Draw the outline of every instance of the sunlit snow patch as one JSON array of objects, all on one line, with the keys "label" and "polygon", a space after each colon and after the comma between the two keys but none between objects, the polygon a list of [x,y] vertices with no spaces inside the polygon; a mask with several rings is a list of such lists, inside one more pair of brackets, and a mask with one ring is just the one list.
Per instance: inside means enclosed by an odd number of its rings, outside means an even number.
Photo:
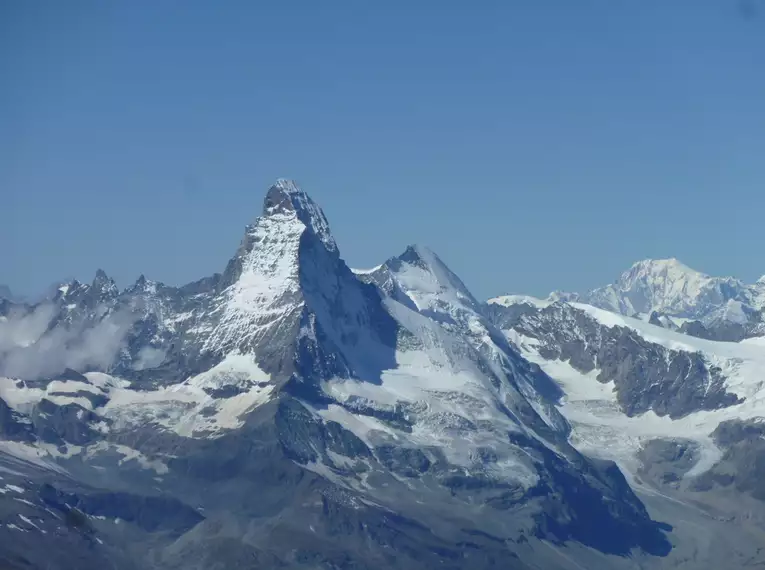
[{"label": "sunlit snow patch", "polygon": [[[244,424],[243,416],[256,407],[270,400],[273,387],[269,382],[270,376],[260,369],[251,356],[231,353],[220,363],[208,371],[188,379],[182,383],[152,391],[138,391],[126,389],[116,389],[111,392],[111,398],[107,405],[99,411],[115,422],[115,429],[132,427],[146,423],[155,423],[186,437],[220,435],[222,430],[236,429]],[[217,397],[215,389],[233,387],[238,393],[229,397]]]},{"label": "sunlit snow patch", "polygon": [[544,308],[552,304],[552,301],[537,298],[532,296],[524,295],[504,295],[490,299],[486,302],[493,304],[509,307],[514,305],[525,304],[540,308]]},{"label": "sunlit snow patch", "polygon": [[[529,488],[537,482],[537,476],[527,457],[508,443],[507,434],[522,429],[501,409],[501,396],[485,372],[479,369],[465,343],[437,323],[397,303],[389,303],[388,310],[417,338],[417,345],[396,351],[397,368],[383,371],[380,384],[349,379],[337,379],[324,383],[324,391],[345,406],[333,405],[317,411],[324,419],[339,422],[370,446],[394,442],[419,448],[439,448],[451,465],[484,471],[499,479],[514,481]],[[407,432],[379,419],[348,411],[357,405],[383,412],[396,412],[412,423],[411,431]],[[481,447],[491,448],[497,457],[495,464],[489,465],[474,452]]]},{"label": "sunlit snow patch", "polygon": [[671,349],[702,353],[707,361],[721,368],[726,379],[725,388],[745,399],[742,403],[717,410],[702,410],[674,420],[667,416],[658,416],[652,410],[632,418],[623,413],[617,401],[613,381],[605,384],[597,380],[599,369],[583,375],[567,362],[543,359],[538,353],[536,339],[525,337],[514,331],[505,331],[508,339],[516,345],[527,359],[536,363],[564,389],[565,397],[558,408],[572,425],[571,443],[581,451],[590,455],[614,460],[624,469],[634,474],[640,466],[636,455],[644,444],[653,439],[685,438],[697,442],[700,447],[700,457],[692,469],[684,477],[693,477],[710,469],[722,456],[722,452],[715,444],[710,435],[721,422],[728,420],[742,420],[765,417],[765,340],[753,339],[739,343],[711,341],[688,336],[635,319],[581,304],[575,304],[607,327],[621,326],[633,329],[647,340]]},{"label": "sunlit snow patch", "polygon": [[43,388],[35,388],[27,386],[23,381],[4,377],[0,377],[0,397],[13,409],[22,413],[29,413],[32,407],[44,399],[49,400],[55,404],[61,406],[76,404],[88,410],[93,410],[93,405],[90,399],[77,393],[85,392],[97,395],[104,395],[104,389],[90,383],[69,380],[65,381],[53,381]]}]

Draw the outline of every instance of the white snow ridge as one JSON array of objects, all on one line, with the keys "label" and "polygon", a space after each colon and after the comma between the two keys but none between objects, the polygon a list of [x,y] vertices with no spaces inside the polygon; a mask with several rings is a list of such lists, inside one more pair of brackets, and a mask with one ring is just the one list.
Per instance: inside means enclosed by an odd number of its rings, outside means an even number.
[{"label": "white snow ridge", "polygon": [[[267,191],[260,214],[246,228],[237,250],[220,272],[178,287],[141,278],[121,292],[102,270],[89,285],[74,281],[58,288],[42,306],[0,298],[0,560],[37,568],[102,568],[107,560],[116,567],[194,568],[223,567],[489,569],[518,567],[556,570],[674,568],[752,567],[760,562],[765,536],[761,456],[765,451],[765,284],[704,275],[673,259],[637,262],[614,283],[583,295],[556,292],[546,299],[513,293],[481,302],[432,250],[416,244],[370,269],[350,269],[341,256],[324,212],[295,182],[281,178]],[[111,335],[108,355],[98,359],[53,359],[49,346],[94,348],[116,316],[125,316],[120,334]],[[34,366],[5,367],[9,356],[35,355]]]}]

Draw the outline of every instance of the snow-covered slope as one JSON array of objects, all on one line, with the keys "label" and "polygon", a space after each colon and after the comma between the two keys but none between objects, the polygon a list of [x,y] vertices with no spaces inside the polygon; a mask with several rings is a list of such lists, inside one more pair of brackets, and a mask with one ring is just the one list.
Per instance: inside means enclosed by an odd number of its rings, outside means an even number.
[{"label": "snow-covered slope", "polygon": [[[410,246],[402,255],[391,259],[374,270],[360,274],[363,279],[378,285],[388,297],[384,305],[402,329],[396,353],[396,368],[383,373],[380,385],[345,381],[328,383],[329,392],[343,401],[354,398],[392,411],[396,406],[407,408],[412,435],[401,432],[394,434],[395,440],[419,447],[438,447],[466,470],[491,471],[495,477],[515,479],[526,486],[537,480],[532,465],[525,460],[525,454],[506,442],[505,435],[508,431],[538,439],[563,454],[555,442],[564,442],[568,427],[543,391],[550,388],[549,380],[521,359],[483,315],[480,305],[457,276],[430,250],[421,246]],[[490,446],[502,467],[488,463],[476,449]]]},{"label": "snow-covered slope", "polygon": [[[521,550],[540,568],[573,567],[548,540],[578,549],[588,564],[604,565],[612,554],[654,556],[667,552],[669,541],[613,465],[589,460],[568,443],[570,426],[555,406],[563,393],[539,367],[524,359],[462,282],[432,251],[415,245],[371,271],[353,272],[343,261],[322,210],[295,183],[281,179],[268,190],[261,213],[247,229],[237,251],[222,272],[178,288],[141,278],[123,292],[101,271],[90,284],[67,282],[45,303],[15,309],[5,328],[22,325],[25,335],[6,335],[14,341],[0,348],[0,461],[24,462],[53,475],[27,474],[38,498],[28,506],[42,511],[54,504],[66,517],[85,518],[105,549],[174,567],[204,566],[200,552],[217,552],[231,568],[256,560],[262,566],[374,567],[407,564],[412,568],[446,568],[470,555],[472,568],[514,565]],[[0,540],[13,531],[0,507]],[[57,523],[51,514],[36,516],[41,530]]]},{"label": "snow-covered slope", "polygon": [[[299,269],[299,250],[301,237],[308,227],[288,200],[289,196],[285,191],[284,202],[270,207],[248,228],[234,262],[239,266],[229,272],[232,282],[216,300],[213,312],[220,314],[205,341],[204,350],[226,352],[237,346],[255,346],[275,324],[291,317],[298,318],[304,303],[300,290]],[[280,182],[276,189],[290,188],[285,184]]]},{"label": "snow-covered slope", "polygon": [[660,445],[684,445],[687,452],[677,451],[661,464],[679,472],[678,486],[692,489],[738,485],[737,477],[720,478],[720,473],[733,468],[746,469],[732,460],[728,442],[722,435],[734,425],[756,426],[765,421],[765,345],[759,337],[735,343],[706,340],[585,304],[560,302],[542,307],[521,303],[515,305],[491,304],[494,320],[527,359],[537,364],[561,385],[564,395],[558,409],[572,425],[570,440],[582,452],[616,461],[640,489],[640,478],[653,469],[651,453]]},{"label": "snow-covered slope", "polygon": [[573,293],[553,293],[548,300],[577,301],[628,316],[633,316],[658,323],[671,329],[683,328],[684,332],[698,336],[723,340],[737,340],[759,334],[765,306],[765,287],[762,282],[748,284],[731,277],[712,277],[690,268],[676,259],[649,259],[636,263],[621,275],[616,282],[581,295]]},{"label": "snow-covered slope", "polygon": [[540,308],[548,306],[556,300],[550,299],[547,300],[527,295],[517,295],[505,295],[492,298],[487,301],[488,303],[507,307],[511,307],[515,305],[521,305],[526,304]]},{"label": "snow-covered slope", "polygon": [[765,292],[757,285],[748,285],[733,277],[712,277],[694,270],[675,259],[660,260],[646,260],[635,264],[613,285],[589,293],[582,301],[626,314],[659,312],[673,316],[691,318],[703,318],[720,310],[731,311],[730,302],[758,309],[765,305]]},{"label": "snow-covered slope", "polygon": [[557,390],[544,375],[536,374],[518,354],[486,316],[481,304],[477,302],[461,280],[451,271],[435,253],[422,246],[409,246],[402,255],[390,259],[373,272],[363,275],[364,279],[377,284],[385,294],[398,303],[432,320],[445,330],[467,341],[475,352],[473,358],[480,359],[484,371],[497,379],[510,378],[512,383],[504,388],[504,398],[514,406],[524,407],[531,405],[534,414],[525,409],[512,412],[536,423],[538,416],[548,425],[540,428],[546,430],[548,426],[559,433],[564,429],[561,419],[553,404],[558,395]]}]

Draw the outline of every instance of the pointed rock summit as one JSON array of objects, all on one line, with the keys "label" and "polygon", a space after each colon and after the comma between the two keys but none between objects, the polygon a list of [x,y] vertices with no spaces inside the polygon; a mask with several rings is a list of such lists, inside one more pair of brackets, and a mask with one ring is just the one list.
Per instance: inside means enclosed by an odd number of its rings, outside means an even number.
[{"label": "pointed rock summit", "polygon": [[288,214],[293,211],[298,219],[311,231],[317,235],[329,251],[336,252],[337,246],[331,234],[328,222],[322,210],[293,180],[283,179],[278,179],[268,192],[264,201],[263,216],[272,216],[276,214]]},{"label": "pointed rock summit", "polygon": [[[338,249],[335,241],[331,234],[327,220],[322,210],[293,180],[279,179],[269,189],[265,197],[261,215],[251,224],[246,227],[245,234],[234,258],[232,258],[223,274],[221,289],[229,287],[238,281],[248,269],[272,273],[277,270],[281,279],[286,279],[290,273],[293,281],[297,278],[298,255],[302,234],[307,231],[314,235],[333,256],[338,256]],[[260,270],[256,267],[265,264]]]},{"label": "pointed rock summit", "polygon": [[442,260],[429,248],[419,245],[409,245],[402,255],[388,261],[385,266],[396,275],[400,286],[404,290],[409,292],[408,294],[418,306],[425,306],[438,300],[448,299],[470,307],[477,310],[478,303],[458,276],[450,270]]},{"label": "pointed rock summit", "polygon": [[106,295],[116,295],[118,291],[115,281],[109,277],[103,269],[98,269],[93,280],[91,287],[100,293]]},{"label": "pointed rock summit", "polygon": [[267,191],[262,215],[249,226],[235,256],[228,264],[209,314],[204,318],[210,322],[202,350],[216,354],[224,354],[234,350],[258,353],[259,362],[265,370],[283,369],[285,362],[295,361],[288,348],[299,344],[308,337],[333,362],[342,364],[334,369],[347,376],[349,370],[360,371],[379,360],[379,354],[384,354],[388,365],[388,351],[379,349],[380,344],[390,346],[395,345],[395,326],[382,308],[381,300],[376,290],[359,281],[341,259],[324,213],[318,205],[292,181],[280,179]]},{"label": "pointed rock summit", "polygon": [[11,301],[12,301],[16,298],[15,297],[11,290],[8,286],[4,285],[0,285],[0,299],[5,299]]},{"label": "pointed rock summit", "polygon": [[[139,278],[133,286],[111,296],[115,283],[101,270],[91,284],[71,283],[60,288],[60,302],[52,303],[53,321],[42,323],[23,347],[34,370],[9,375],[1,371],[0,409],[0,431],[39,446],[22,457],[46,457],[38,477],[31,462],[15,480],[33,503],[20,505],[8,492],[3,513],[27,512],[36,519],[13,519],[26,527],[2,531],[23,541],[11,554],[22,561],[35,541],[54,554],[72,551],[75,537],[103,536],[103,550],[88,542],[82,552],[124,553],[126,561],[147,549],[146,556],[121,567],[186,567],[189,561],[235,567],[247,558],[269,567],[381,567],[437,569],[467,567],[485,570],[515,566],[540,548],[546,552],[527,566],[550,568],[549,547],[579,541],[583,567],[603,567],[589,554],[595,549],[626,558],[638,549],[666,554],[669,543],[614,464],[586,459],[568,443],[572,428],[558,409],[564,393],[536,362],[525,360],[488,311],[434,252],[415,245],[371,271],[353,273],[341,258],[322,209],[291,180],[279,180],[267,190],[261,213],[253,220],[225,271],[177,288]],[[71,503],[83,508],[81,515],[108,519],[78,532],[58,533]],[[105,564],[65,560],[58,568],[101,568]],[[559,353],[589,346],[586,342],[560,343]],[[53,556],[31,559],[33,567],[51,567]]]}]

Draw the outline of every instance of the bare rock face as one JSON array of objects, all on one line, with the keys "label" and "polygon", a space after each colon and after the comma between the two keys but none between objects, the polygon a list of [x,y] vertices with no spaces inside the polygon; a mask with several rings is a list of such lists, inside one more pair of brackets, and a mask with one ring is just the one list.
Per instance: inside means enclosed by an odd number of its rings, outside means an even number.
[{"label": "bare rock face", "polygon": [[[765,416],[765,353],[762,340],[744,332],[757,320],[733,321],[741,302],[723,297],[706,307],[707,315],[729,315],[729,320],[688,320],[655,310],[650,313],[625,311],[614,305],[605,310],[586,303],[580,295],[543,299],[509,294],[489,301],[484,313],[522,355],[542,369],[559,384],[563,393],[557,407],[570,426],[569,441],[579,450],[596,457],[615,461],[652,516],[671,525],[672,551],[660,560],[651,560],[652,568],[709,568],[723,565],[733,568],[756,567],[765,538],[765,502],[760,483],[765,473],[763,440]],[[670,279],[653,291],[668,294],[677,288]],[[678,290],[687,298],[690,280]],[[645,285],[645,272],[636,272]]]},{"label": "bare rock face", "polygon": [[672,349],[646,340],[636,331],[627,327],[610,327],[602,324],[582,310],[565,303],[555,303],[539,310],[527,305],[505,307],[494,303],[487,308],[500,329],[515,331],[539,341],[539,354],[547,359],[567,361],[583,374],[598,369],[597,379],[603,383],[613,382],[618,401],[625,414],[632,416],[652,411],[658,415],[679,418],[700,410],[712,410],[731,406],[741,402],[741,398],[726,390],[723,371],[699,353]]}]

